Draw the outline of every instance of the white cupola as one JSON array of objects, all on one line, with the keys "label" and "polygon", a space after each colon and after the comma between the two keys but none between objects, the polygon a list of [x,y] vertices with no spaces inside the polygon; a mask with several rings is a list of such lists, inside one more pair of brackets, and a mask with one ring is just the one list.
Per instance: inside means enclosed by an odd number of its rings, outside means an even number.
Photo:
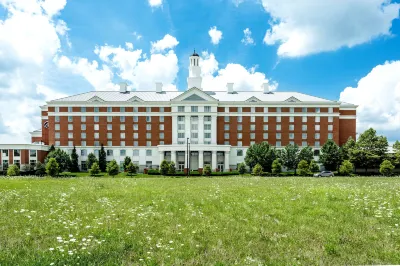
[{"label": "white cupola", "polygon": [[200,56],[194,51],[194,52],[190,57],[189,75],[187,79],[188,87],[188,89],[195,87],[199,89],[203,89],[201,88],[202,80],[201,73],[201,69],[199,65]]}]

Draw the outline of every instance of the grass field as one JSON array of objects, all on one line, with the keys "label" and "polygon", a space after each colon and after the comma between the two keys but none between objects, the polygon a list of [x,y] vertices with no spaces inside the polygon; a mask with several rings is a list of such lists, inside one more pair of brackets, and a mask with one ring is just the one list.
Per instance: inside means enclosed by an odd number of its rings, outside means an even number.
[{"label": "grass field", "polygon": [[189,179],[159,178],[137,179],[119,178],[35,179],[0,179],[0,265],[97,265],[289,265],[400,264],[400,178],[252,178],[193,178]]}]

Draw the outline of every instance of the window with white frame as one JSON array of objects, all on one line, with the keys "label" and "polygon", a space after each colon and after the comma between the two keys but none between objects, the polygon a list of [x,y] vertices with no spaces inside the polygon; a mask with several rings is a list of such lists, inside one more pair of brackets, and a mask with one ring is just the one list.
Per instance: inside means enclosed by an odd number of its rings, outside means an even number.
[{"label": "window with white frame", "polygon": [[242,124],[238,124],[237,126],[237,130],[240,131],[242,131]]},{"label": "window with white frame", "polygon": [[178,130],[185,130],[185,124],[178,124]]},{"label": "window with white frame", "polygon": [[85,149],[81,149],[81,156],[87,156],[87,150]]},{"label": "window with white frame", "polygon": [[230,125],[229,124],[225,124],[224,126],[224,130],[227,131],[231,130],[230,129]]},{"label": "window with white frame", "polygon": [[315,139],[320,139],[320,133],[315,133]]},{"label": "window with white frame", "polygon": [[137,133],[133,133],[133,137],[134,139],[138,139],[138,133],[136,132]]},{"label": "window with white frame", "polygon": [[120,133],[120,137],[121,139],[125,139],[125,133]]},{"label": "window with white frame", "polygon": [[224,139],[229,139],[230,137],[229,133],[224,133]]},{"label": "window with white frame", "polygon": [[294,107],[290,107],[290,113],[294,113]]},{"label": "window with white frame", "polygon": [[146,107],[146,112],[149,113],[151,112],[151,107]]},{"label": "window with white frame", "polygon": [[95,134],[94,132],[94,137],[95,139],[99,139],[99,133],[97,131]]},{"label": "window with white frame", "polygon": [[185,112],[185,107],[183,106],[178,106],[178,112]]},{"label": "window with white frame", "polygon": [[289,117],[289,122],[293,123],[294,121],[294,117],[292,116]]},{"label": "window with white frame", "polygon": [[266,139],[264,140],[268,139],[268,133],[263,133],[263,139]]},{"label": "window with white frame", "polygon": [[178,116],[178,122],[185,122],[185,117],[183,116]]},{"label": "window with white frame", "polygon": [[120,156],[126,156],[126,150],[122,149],[121,151],[120,149]]},{"label": "window with white frame", "polygon": [[204,116],[204,122],[211,122],[211,116]]},{"label": "window with white frame", "polygon": [[138,122],[138,116],[133,116],[133,122]]},{"label": "window with white frame", "polygon": [[276,147],[281,147],[281,141],[276,141]]},{"label": "window with white frame", "polygon": [[[55,145],[56,147],[60,146],[60,141],[55,141]],[[82,146],[83,146],[83,145],[82,144]]]},{"label": "window with white frame", "polygon": [[294,133],[289,133],[289,139],[294,139]]},{"label": "window with white frame", "polygon": [[308,146],[307,143],[307,141],[302,141],[302,146],[304,147]]},{"label": "window with white frame", "polygon": [[319,141],[315,141],[315,147],[320,147],[320,142]]},{"label": "window with white frame", "polygon": [[55,124],[55,130],[58,130],[56,131],[60,130],[60,124]]},{"label": "window with white frame", "polygon": [[133,107],[133,112],[138,112],[138,107]]},{"label": "window with white frame", "polygon": [[55,139],[60,139],[60,132],[56,132],[55,135]]},{"label": "window with white frame", "polygon": [[250,127],[250,131],[255,131],[255,124],[251,124]]},{"label": "window with white frame", "polygon": [[152,156],[152,150],[146,150],[146,156]]},{"label": "window with white frame", "polygon": [[107,122],[112,122],[112,116],[107,116]]},{"label": "window with white frame", "polygon": [[277,116],[276,118],[276,122],[281,122],[281,116]]},{"label": "window with white frame", "polygon": [[159,110],[160,113],[163,113],[164,111],[164,107],[160,107]]},{"label": "window with white frame", "polygon": [[138,141],[134,141],[134,146],[137,147],[138,145]]},{"label": "window with white frame", "polygon": [[251,107],[251,113],[255,113],[255,107]]},{"label": "window with white frame", "polygon": [[86,122],[86,116],[81,116],[81,122]]},{"label": "window with white frame", "polygon": [[68,112],[71,113],[73,112],[73,108],[72,107],[68,107]]},{"label": "window with white frame", "polygon": [[191,106],[191,112],[193,112],[197,113],[198,111],[198,106]]},{"label": "window with white frame", "polygon": [[185,133],[181,132],[178,133],[178,138],[183,139],[185,138]]},{"label": "window with white frame", "polygon": [[277,124],[276,126],[276,130],[280,131],[281,129],[281,124]]},{"label": "window with white frame", "polygon": [[146,116],[146,122],[151,122],[151,116]]},{"label": "window with white frame", "polygon": [[151,133],[146,133],[146,139],[149,139],[147,140],[151,139],[151,135],[152,137]]},{"label": "window with white frame", "polygon": [[255,116],[251,116],[251,122],[254,123],[256,119],[255,120]]},{"label": "window with white frame", "polygon": [[238,107],[237,110],[238,113],[242,113],[242,107]]},{"label": "window with white frame", "polygon": [[94,107],[94,112],[99,112],[99,107]]},{"label": "window with white frame", "polygon": [[94,130],[97,131],[99,130],[99,124],[94,124]]},{"label": "window with white frame", "polygon": [[108,150],[106,151],[107,155],[108,156],[113,156],[113,150]]},{"label": "window with white frame", "polygon": [[264,116],[263,119],[264,122],[268,122],[268,116]]},{"label": "window with white frame", "polygon": [[29,152],[29,156],[32,157],[36,157],[37,153],[36,150],[30,150]]},{"label": "window with white frame", "polygon": [[253,141],[250,141],[250,145],[254,145],[255,143],[254,139]]},{"label": "window with white frame", "polygon": [[315,112],[318,113],[320,113],[320,108],[315,108]]},{"label": "window with white frame", "polygon": [[133,150],[133,156],[139,156],[139,150]]},{"label": "window with white frame", "polygon": [[243,156],[243,150],[239,149],[237,151],[237,156]]},{"label": "window with white frame", "polygon": [[125,116],[120,116],[120,122],[125,122]]},{"label": "window with white frame", "polygon": [[289,130],[292,131],[294,130],[294,124],[290,124],[289,126]]},{"label": "window with white frame", "polygon": [[68,116],[68,122],[73,122],[73,117],[72,116]]},{"label": "window with white frame", "polygon": [[96,147],[100,146],[100,142],[96,140],[95,142],[94,140],[94,146]]},{"label": "window with white frame", "polygon": [[164,139],[164,133],[162,132],[160,133],[159,134],[159,139]]},{"label": "window with white frame", "polygon": [[151,124],[146,124],[146,130],[149,130],[147,131],[151,130],[152,126],[151,128]]},{"label": "window with white frame", "polygon": [[81,130],[86,130],[86,124],[81,124]]},{"label": "window with white frame", "polygon": [[137,131],[138,129],[138,124],[133,124],[133,130]]},{"label": "window with white frame", "polygon": [[307,122],[307,116],[303,116],[302,118],[302,122],[305,123]]},{"label": "window with white frame", "polygon": [[204,124],[204,130],[211,130],[211,124]]},{"label": "window with white frame", "polygon": [[328,133],[328,139],[333,139],[333,133]]},{"label": "window with white frame", "polygon": [[107,124],[107,129],[108,131],[112,130],[112,125],[111,124]]},{"label": "window with white frame", "polygon": [[307,131],[307,125],[302,125],[302,131]]},{"label": "window with white frame", "polygon": [[101,150],[95,149],[94,151],[94,155],[97,157],[99,157],[99,151]]},{"label": "window with white frame", "polygon": [[315,131],[319,131],[320,129],[320,125],[315,125]]},{"label": "window with white frame", "polygon": [[120,129],[121,131],[125,131],[125,124],[120,124]]},{"label": "window with white frame", "polygon": [[110,131],[108,134],[107,132],[107,137],[108,139],[112,139],[112,133]]},{"label": "window with white frame", "polygon": [[60,122],[60,117],[59,116],[55,116],[55,122]]},{"label": "window with white frame", "polygon": [[264,107],[264,113],[268,113],[268,107]]},{"label": "window with white frame", "polygon": [[242,116],[238,116],[237,118],[237,122],[241,123],[242,121]]},{"label": "window with white frame", "polygon": [[159,130],[162,131],[164,130],[164,124],[159,124]]},{"label": "window with white frame", "polygon": [[211,137],[211,133],[209,132],[205,132],[204,135],[205,140],[206,139],[210,139]]},{"label": "window with white frame", "polygon": [[268,125],[263,125],[263,129],[264,131],[268,131]]},{"label": "window with white frame", "polygon": [[331,116],[328,117],[328,122],[331,123],[333,122],[333,117]]},{"label": "window with white frame", "polygon": [[73,124],[68,124],[68,130],[73,130]]},{"label": "window with white frame", "polygon": [[159,118],[159,122],[164,122],[164,116],[160,116]]},{"label": "window with white frame", "polygon": [[302,139],[307,139],[307,133],[302,133]]},{"label": "window with white frame", "polygon": [[242,133],[237,133],[237,139],[242,139]]},{"label": "window with white frame", "polygon": [[331,107],[328,108],[328,113],[333,113],[333,108]]},{"label": "window with white frame", "polygon": [[68,141],[68,146],[71,147],[73,146],[73,141]]},{"label": "window with white frame", "polygon": [[228,116],[224,116],[224,122],[229,122],[230,121],[230,117]]},{"label": "window with white frame", "polygon": [[73,139],[73,133],[71,132],[68,133],[68,138],[71,139]]},{"label": "window with white frame", "polygon": [[250,139],[255,139],[255,133],[250,133]]},{"label": "window with white frame", "polygon": [[315,117],[315,122],[318,123],[320,122],[320,117],[318,116]]},{"label": "window with white frame", "polygon": [[99,122],[99,116],[94,116],[94,122]]},{"label": "window with white frame", "polygon": [[107,146],[112,146],[112,141],[107,141]]},{"label": "window with white frame", "polygon": [[242,141],[237,141],[237,145],[238,147],[242,147]]},{"label": "window with white frame", "polygon": [[110,113],[112,112],[112,107],[107,107],[107,112],[111,112]]},{"label": "window with white frame", "polygon": [[333,125],[328,125],[328,131],[333,131]]},{"label": "window with white frame", "polygon": [[303,107],[302,110],[303,113],[307,113],[307,107]]},{"label": "window with white frame", "polygon": [[81,107],[81,112],[86,112],[86,107]]},{"label": "window with white frame", "polygon": [[123,113],[125,112],[125,107],[120,107],[120,112]]},{"label": "window with white frame", "polygon": [[281,133],[276,133],[276,139],[281,139]]},{"label": "window with white frame", "polygon": [[281,107],[277,107],[276,109],[277,113],[281,113]]},{"label": "window with white frame", "polygon": [[86,133],[81,133],[81,139],[86,139]]}]

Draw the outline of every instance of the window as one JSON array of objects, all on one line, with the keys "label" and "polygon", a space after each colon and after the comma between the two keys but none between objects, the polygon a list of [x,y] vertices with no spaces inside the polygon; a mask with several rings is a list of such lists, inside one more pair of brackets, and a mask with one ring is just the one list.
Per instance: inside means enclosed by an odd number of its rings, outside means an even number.
[{"label": "window", "polygon": [[162,131],[164,130],[164,124],[160,124],[159,126],[159,130]]},{"label": "window", "polygon": [[204,122],[211,122],[211,116],[204,116]]},{"label": "window", "polygon": [[238,147],[242,147],[242,141],[238,141],[237,144]]},{"label": "window", "polygon": [[59,116],[55,116],[55,122],[60,122],[60,117]]},{"label": "window", "polygon": [[151,133],[146,133],[146,139],[151,139]]},{"label": "window", "polygon": [[268,116],[264,116],[263,120],[264,122],[268,122]]},{"label": "window", "polygon": [[99,122],[99,116],[94,116],[94,122]]},{"label": "window", "polygon": [[178,133],[178,138],[185,138],[185,133]]},{"label": "window", "polygon": [[320,133],[315,133],[315,139],[320,139]]},{"label": "window", "polygon": [[99,112],[99,107],[94,107],[94,112]]},{"label": "window", "polygon": [[55,124],[55,130],[60,130],[60,124]]},{"label": "window", "polygon": [[237,130],[240,131],[242,131],[242,124],[238,124],[237,126]]},{"label": "window", "polygon": [[302,146],[304,147],[308,146],[307,143],[307,141],[302,141]]},{"label": "window", "polygon": [[320,125],[315,125],[315,131],[319,131],[320,129]]},{"label": "window", "polygon": [[72,131],[73,129],[73,125],[72,124],[68,124],[68,130]]},{"label": "window", "polygon": [[281,125],[279,124],[276,125],[276,130],[280,131],[281,129]]},{"label": "window", "polygon": [[8,157],[8,150],[2,150],[2,156],[7,157]]},{"label": "window", "polygon": [[302,139],[307,139],[307,133],[302,133]]},{"label": "window", "polygon": [[224,118],[224,122],[229,122],[230,121],[230,117],[229,116],[225,116]]},{"label": "window", "polygon": [[302,131],[307,131],[307,125],[302,125]]},{"label": "window", "polygon": [[152,161],[146,161],[146,168],[150,168],[151,170],[152,166]]},{"label": "window", "polygon": [[99,150],[94,150],[94,154],[97,158],[99,155]]},{"label": "window", "polygon": [[133,107],[133,112],[138,112],[138,107]]},{"label": "window", "polygon": [[55,134],[55,139],[60,139],[60,134],[61,133],[57,132]]},{"label": "window", "polygon": [[73,139],[73,133],[69,132],[71,133],[68,133],[68,137],[69,139]]},{"label": "window", "polygon": [[294,130],[294,125],[292,124],[289,125],[289,130],[292,131]]},{"label": "window", "polygon": [[86,116],[81,116],[81,122],[86,122]]},{"label": "window", "polygon": [[264,131],[268,131],[268,125],[263,125],[263,129]]},{"label": "window", "polygon": [[328,108],[328,113],[333,113],[333,108],[331,107]]},{"label": "window", "polygon": [[120,122],[125,122],[125,116],[120,116]]},{"label": "window", "polygon": [[331,116],[328,117],[328,122],[331,123],[333,122],[333,117]]},{"label": "window", "polygon": [[125,147],[125,141],[121,141],[120,144],[121,147]]},{"label": "window", "polygon": [[163,113],[164,111],[164,107],[160,107],[159,110],[160,113]]},{"label": "window", "polygon": [[264,113],[268,113],[268,107],[264,107]]},{"label": "window", "polygon": [[121,113],[125,112],[125,107],[120,107],[120,111]]},{"label": "window", "polygon": [[120,150],[120,156],[126,156],[126,150]]},{"label": "window", "polygon": [[134,139],[138,139],[138,133],[134,133],[133,136]]},{"label": "window", "polygon": [[112,112],[112,107],[107,107],[107,112]]},{"label": "window", "polygon": [[55,141],[55,146],[60,146],[60,141]]},{"label": "window", "polygon": [[149,130],[147,131],[151,130],[151,124],[146,124],[146,130]]},{"label": "window", "polygon": [[99,145],[100,147],[100,142],[98,141],[94,141],[94,146],[98,147]]},{"label": "window", "polygon": [[81,156],[87,156],[87,150],[86,149],[82,149],[81,152]]},{"label": "window", "polygon": [[97,131],[99,130],[99,124],[95,124],[94,126],[94,130]]},{"label": "window", "polygon": [[328,131],[333,131],[333,125],[328,125]]},{"label": "window", "polygon": [[151,112],[151,107],[146,107],[146,112],[149,113]]},{"label": "window", "polygon": [[133,116],[133,122],[138,122],[138,116]]},{"label": "window", "polygon": [[107,156],[113,156],[113,150],[107,150]]},{"label": "window", "polygon": [[320,108],[315,108],[315,112],[318,113],[320,113]]},{"label": "window", "polygon": [[302,122],[305,123],[307,122],[307,116],[303,116],[302,118]]},{"label": "window", "polygon": [[73,145],[73,141],[68,141],[68,146],[72,147]]},{"label": "window", "polygon": [[125,133],[120,133],[120,137],[121,139],[125,139]]},{"label": "window", "polygon": [[268,133],[263,133],[263,139],[268,139]]},{"label": "window", "polygon": [[138,146],[138,141],[134,141],[134,146],[138,147],[136,146]]},{"label": "window", "polygon": [[146,116],[146,122],[151,122],[151,116]]},{"label": "window", "polygon": [[307,107],[303,107],[302,110],[303,113],[307,113]]},{"label": "window", "polygon": [[255,124],[251,124],[250,126],[250,130],[253,131],[255,131]]},{"label": "window", "polygon": [[224,126],[224,130],[227,131],[231,130],[230,129],[230,125],[229,124],[225,124]]},{"label": "window", "polygon": [[185,130],[185,124],[178,124],[178,130]]},{"label": "window", "polygon": [[108,139],[112,139],[112,133],[107,133],[107,137]]},{"label": "window", "polygon": [[237,156],[243,156],[243,150],[239,149],[237,151]]},{"label": "window", "polygon": [[152,150],[146,150],[146,156],[152,156]]},{"label": "window", "polygon": [[138,129],[138,124],[133,124],[133,130],[137,131]]},{"label": "window", "polygon": [[237,122],[241,123],[242,121],[242,116],[238,116],[237,118]]},{"label": "window", "polygon": [[211,137],[211,133],[207,132],[204,133],[204,138],[206,139],[210,139]]},{"label": "window", "polygon": [[294,139],[294,133],[289,133],[289,139]]},{"label": "window", "polygon": [[139,150],[133,150],[133,156],[139,156]]},{"label": "window", "polygon": [[250,139],[255,139],[255,133],[250,133]]},{"label": "window", "polygon": [[276,107],[277,113],[281,113],[281,107],[277,107],[277,109]]},{"label": "window", "polygon": [[81,107],[81,112],[86,112],[86,107]]},{"label": "window", "polygon": [[183,106],[178,106],[178,112],[185,112],[185,107]]},{"label": "window", "polygon": [[281,139],[281,133],[276,133],[276,139]]},{"label": "window", "polygon": [[198,112],[198,106],[191,106],[191,112]]},{"label": "window", "polygon": [[211,112],[211,106],[204,106],[204,112]]},{"label": "window", "polygon": [[178,116],[178,122],[184,122],[185,121],[185,117],[183,116]]},{"label": "window", "polygon": [[72,107],[68,107],[68,111],[69,113],[73,112],[73,111]]},{"label": "window", "polygon": [[320,142],[319,141],[315,141],[315,147],[319,147],[320,146]]},{"label": "window", "polygon": [[99,139],[99,133],[97,132],[98,133],[94,133],[94,137],[95,139]]},{"label": "window", "polygon": [[112,116],[107,116],[107,122],[112,122]]},{"label": "window", "polygon": [[289,117],[289,122],[293,123],[294,121],[294,117],[292,116]]},{"label": "window", "polygon": [[112,146],[112,141],[107,141],[107,146]]},{"label": "window", "polygon": [[320,117],[318,116],[316,117],[315,118],[315,122],[318,123],[320,122]]},{"label": "window", "polygon": [[276,141],[276,147],[281,147],[281,141]]},{"label": "window", "polygon": [[229,113],[229,107],[225,107],[225,113]]},{"label": "window", "polygon": [[328,139],[333,139],[333,133],[328,133]]},{"label": "window", "polygon": [[237,111],[238,113],[242,113],[242,107],[238,107]]},{"label": "window", "polygon": [[224,133],[224,139],[229,139],[229,133]]},{"label": "window", "polygon": [[36,157],[37,153],[36,150],[31,150],[29,151],[30,157]]},{"label": "window", "polygon": [[[211,124],[204,124],[204,130],[211,130]],[[229,126],[229,125],[228,124],[228,126]]]},{"label": "window", "polygon": [[81,130],[86,130],[86,124],[81,124]]},{"label": "window", "polygon": [[290,113],[294,113],[294,108],[292,107],[290,107]]},{"label": "window", "polygon": [[281,116],[277,116],[276,118],[276,122],[281,122]]},{"label": "window", "polygon": [[108,131],[112,130],[112,125],[111,124],[107,124],[107,129]]},{"label": "window", "polygon": [[86,139],[86,133],[81,133],[81,139]]},{"label": "window", "polygon": [[254,123],[255,121],[255,116],[251,116],[251,122]]},{"label": "window", "polygon": [[164,139],[164,133],[159,133],[159,139]]}]

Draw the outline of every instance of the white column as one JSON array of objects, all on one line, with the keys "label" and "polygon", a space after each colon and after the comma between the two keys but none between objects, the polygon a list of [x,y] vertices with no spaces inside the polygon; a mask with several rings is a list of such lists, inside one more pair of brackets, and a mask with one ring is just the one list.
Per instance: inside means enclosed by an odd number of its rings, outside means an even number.
[{"label": "white column", "polygon": [[215,170],[217,167],[217,153],[216,151],[212,151],[212,164],[211,168],[212,166],[212,171],[216,171]]},{"label": "white column", "polygon": [[204,151],[199,151],[199,158],[198,156],[199,160],[199,164],[198,168],[204,168],[204,159],[203,157]]},{"label": "white column", "polygon": [[186,139],[191,137],[191,126],[190,115],[185,115],[185,145],[186,143]]},{"label": "white column", "polygon": [[171,162],[172,160],[175,164],[177,168],[177,155],[176,151],[171,151]]},{"label": "white column", "polygon": [[172,117],[172,142],[173,144],[177,144],[177,134],[178,128],[177,121],[177,117],[178,116],[174,115]]},{"label": "white column", "polygon": [[184,168],[188,168],[188,154],[186,150],[185,151],[185,158],[184,156],[185,160],[185,164]]},{"label": "white column", "polygon": [[211,144],[217,144],[217,117],[216,115],[212,115],[211,120]]},{"label": "white column", "polygon": [[229,152],[226,152],[225,150],[224,154],[225,158],[224,157],[225,161],[225,165],[224,168],[225,172],[228,172],[230,168],[230,162],[229,158],[230,160],[229,155],[230,157]]},{"label": "white column", "polygon": [[198,124],[198,143],[200,144],[204,144],[204,115],[199,115]]},{"label": "white column", "polygon": [[164,154],[165,156],[164,151],[159,151],[159,156],[160,160],[159,165],[161,165],[161,164],[164,159]]}]

